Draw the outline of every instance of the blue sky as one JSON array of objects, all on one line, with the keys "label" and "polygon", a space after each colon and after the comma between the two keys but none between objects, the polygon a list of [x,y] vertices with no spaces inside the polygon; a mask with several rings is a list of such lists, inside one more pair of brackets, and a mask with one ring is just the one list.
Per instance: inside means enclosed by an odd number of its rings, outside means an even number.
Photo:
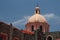
[{"label": "blue sky", "polygon": [[[41,14],[46,17],[45,17],[50,25],[50,31],[60,31],[60,0],[0,0],[0,21],[6,22],[6,23],[13,23],[15,27],[16,26],[17,28],[24,29],[25,23],[27,22],[27,19],[32,15],[34,14],[34,9],[35,9],[37,2],[39,2],[40,10],[41,10]],[[39,2],[40,1],[40,2]]]}]

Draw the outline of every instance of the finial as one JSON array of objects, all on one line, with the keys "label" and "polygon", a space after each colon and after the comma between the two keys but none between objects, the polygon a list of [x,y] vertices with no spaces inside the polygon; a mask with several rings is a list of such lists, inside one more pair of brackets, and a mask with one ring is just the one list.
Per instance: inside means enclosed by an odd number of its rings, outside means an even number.
[{"label": "finial", "polygon": [[35,14],[40,14],[40,10],[39,3],[41,1],[39,1],[36,3]]},{"label": "finial", "polygon": [[36,5],[38,8],[39,6],[40,1],[38,1]]}]

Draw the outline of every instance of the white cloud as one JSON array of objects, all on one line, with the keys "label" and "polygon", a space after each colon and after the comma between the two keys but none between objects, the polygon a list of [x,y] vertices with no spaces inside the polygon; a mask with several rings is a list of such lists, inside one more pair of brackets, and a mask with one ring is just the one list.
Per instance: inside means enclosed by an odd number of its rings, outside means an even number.
[{"label": "white cloud", "polygon": [[49,13],[51,14],[47,14],[43,15],[47,20],[54,18],[56,15],[53,13]]},{"label": "white cloud", "polygon": [[60,23],[60,17],[54,14],[54,13],[51,13],[43,15],[48,21],[53,21],[54,22],[55,20],[55,23]]},{"label": "white cloud", "polygon": [[18,26],[25,25],[27,22],[30,16],[24,16],[23,18],[18,20],[14,22],[11,23],[15,26]]}]

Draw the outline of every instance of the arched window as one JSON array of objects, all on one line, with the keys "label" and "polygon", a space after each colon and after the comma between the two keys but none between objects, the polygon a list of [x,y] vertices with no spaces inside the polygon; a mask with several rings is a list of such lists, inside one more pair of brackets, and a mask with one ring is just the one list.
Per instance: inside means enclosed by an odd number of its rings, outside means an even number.
[{"label": "arched window", "polygon": [[52,37],[49,36],[47,39],[48,40],[52,40]]},{"label": "arched window", "polygon": [[37,9],[36,12],[37,14]]},{"label": "arched window", "polygon": [[33,32],[34,30],[34,26],[32,24],[31,28]]},{"label": "arched window", "polygon": [[41,24],[39,28],[40,32],[42,32],[42,28]]}]

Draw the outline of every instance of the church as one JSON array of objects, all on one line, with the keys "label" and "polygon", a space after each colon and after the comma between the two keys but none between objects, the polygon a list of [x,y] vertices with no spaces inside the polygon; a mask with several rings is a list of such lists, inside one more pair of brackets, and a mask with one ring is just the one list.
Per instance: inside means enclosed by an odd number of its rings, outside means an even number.
[{"label": "church", "polygon": [[50,32],[49,28],[50,30],[50,26],[47,21],[44,17],[45,16],[41,15],[40,11],[40,7],[38,6],[35,7],[34,15],[31,16],[28,20],[26,25],[25,26],[26,29],[24,30],[19,29],[15,27],[11,24],[10,25],[6,23],[0,21],[0,40],[60,40],[60,31],[52,32]]}]

